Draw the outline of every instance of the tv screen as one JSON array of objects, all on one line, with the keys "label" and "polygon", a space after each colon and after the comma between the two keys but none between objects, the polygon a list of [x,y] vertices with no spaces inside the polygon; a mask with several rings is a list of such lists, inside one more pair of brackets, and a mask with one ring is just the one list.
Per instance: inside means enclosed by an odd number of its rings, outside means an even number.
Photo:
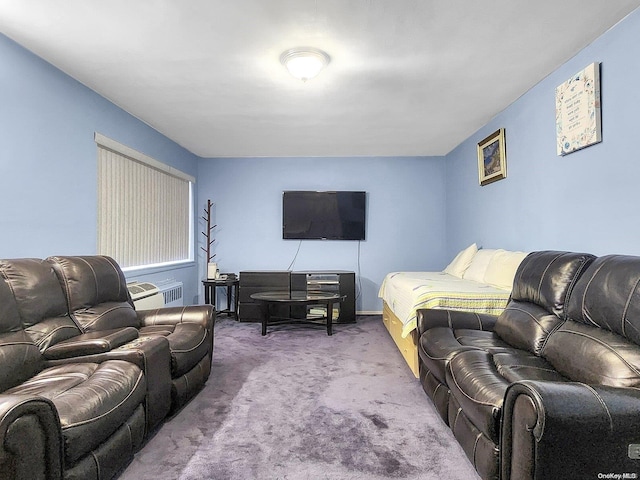
[{"label": "tv screen", "polygon": [[283,196],[283,239],[316,239],[339,240],[365,240],[366,192],[360,191],[329,191],[325,192],[311,191],[284,191]]}]

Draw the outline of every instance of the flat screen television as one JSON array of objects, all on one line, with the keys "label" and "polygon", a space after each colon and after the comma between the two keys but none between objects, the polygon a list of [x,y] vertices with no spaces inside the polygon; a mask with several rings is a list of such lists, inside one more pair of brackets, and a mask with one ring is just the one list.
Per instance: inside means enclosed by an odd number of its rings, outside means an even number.
[{"label": "flat screen television", "polygon": [[338,240],[365,240],[366,201],[366,192],[362,191],[284,191],[283,196],[283,239],[315,239]]}]

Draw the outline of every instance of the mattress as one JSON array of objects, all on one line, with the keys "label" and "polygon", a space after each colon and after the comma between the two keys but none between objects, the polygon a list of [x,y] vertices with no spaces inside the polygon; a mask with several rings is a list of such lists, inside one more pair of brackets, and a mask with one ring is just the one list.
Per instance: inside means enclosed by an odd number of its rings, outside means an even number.
[{"label": "mattress", "polygon": [[403,338],[416,328],[417,309],[428,308],[459,310],[498,315],[503,311],[507,304],[510,296],[510,290],[505,290],[486,284],[460,278],[441,272],[393,272],[386,276],[379,291],[379,296],[393,312],[403,323],[402,332]]}]

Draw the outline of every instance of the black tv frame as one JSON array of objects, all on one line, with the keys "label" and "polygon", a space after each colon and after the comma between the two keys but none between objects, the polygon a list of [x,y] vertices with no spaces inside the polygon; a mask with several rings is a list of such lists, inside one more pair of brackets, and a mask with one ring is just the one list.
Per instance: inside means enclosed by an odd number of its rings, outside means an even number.
[{"label": "black tv frame", "polygon": [[300,190],[285,190],[282,196],[282,238],[286,240],[366,240],[366,216],[367,212],[366,191],[322,191]]}]

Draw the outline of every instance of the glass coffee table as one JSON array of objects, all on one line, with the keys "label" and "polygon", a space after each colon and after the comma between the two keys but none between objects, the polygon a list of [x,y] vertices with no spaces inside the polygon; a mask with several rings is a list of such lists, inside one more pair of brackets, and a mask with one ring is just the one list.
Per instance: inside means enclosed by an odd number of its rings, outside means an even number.
[{"label": "glass coffee table", "polygon": [[[327,334],[332,336],[333,310],[333,305],[342,301],[343,297],[337,294],[326,292],[317,292],[297,291],[285,292],[281,291],[279,292],[262,292],[251,294],[250,297],[261,305],[262,311],[262,336],[266,335],[268,325],[299,323],[322,325],[326,324]],[[315,305],[319,305],[326,306],[326,316],[317,318],[285,318],[271,315],[272,310],[270,307],[276,305],[300,306]]]}]

